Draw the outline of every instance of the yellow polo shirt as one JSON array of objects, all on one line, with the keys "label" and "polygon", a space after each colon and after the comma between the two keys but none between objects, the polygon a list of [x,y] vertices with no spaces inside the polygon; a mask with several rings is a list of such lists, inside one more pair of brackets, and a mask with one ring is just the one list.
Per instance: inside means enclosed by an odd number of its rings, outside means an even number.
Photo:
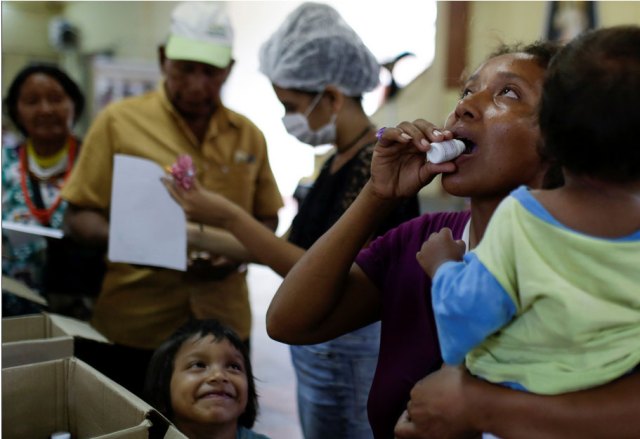
[{"label": "yellow polo shirt", "polygon": [[[175,111],[164,90],[162,83],[157,90],[141,96],[125,99],[109,106],[99,114],[87,133],[81,154],[62,193],[64,199],[77,206],[109,210],[114,154],[125,154],[151,159],[163,167],[173,164],[180,153],[192,155],[199,182],[204,186],[228,198],[258,217],[275,217],[283,202],[269,164],[265,139],[260,130],[245,117],[221,106],[212,118],[204,142],[200,145],[179,114]],[[250,336],[251,314],[245,274],[236,272],[219,281],[195,280],[178,271],[109,262],[101,293],[95,306],[92,324],[108,338],[117,343],[137,348],[154,349],[191,316],[202,318],[216,318],[235,329],[244,340]]]}]

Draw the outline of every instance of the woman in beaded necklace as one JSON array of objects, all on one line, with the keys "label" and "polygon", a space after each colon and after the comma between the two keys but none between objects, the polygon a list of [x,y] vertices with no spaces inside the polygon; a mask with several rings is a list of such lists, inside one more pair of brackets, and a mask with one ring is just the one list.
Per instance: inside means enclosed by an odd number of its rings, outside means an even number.
[{"label": "woman in beaded necklace", "polygon": [[[10,85],[4,104],[9,118],[25,139],[17,145],[5,145],[2,149],[2,221],[60,229],[66,204],[60,197],[60,191],[69,175],[79,148],[79,140],[72,132],[72,127],[82,113],[85,102],[84,97],[77,84],[63,71],[53,65],[38,64],[25,67],[17,74]],[[7,233],[3,231],[3,251],[2,268],[3,274],[19,279],[38,291],[42,291],[46,261],[47,241],[43,238],[33,239],[23,242],[7,238]],[[8,308],[5,313],[21,313],[20,307],[15,299],[2,296]]]}]

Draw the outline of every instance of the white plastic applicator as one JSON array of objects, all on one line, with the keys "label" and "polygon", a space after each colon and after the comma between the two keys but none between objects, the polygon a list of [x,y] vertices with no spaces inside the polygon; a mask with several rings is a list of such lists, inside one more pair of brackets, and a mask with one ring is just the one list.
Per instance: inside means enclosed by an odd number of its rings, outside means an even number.
[{"label": "white plastic applicator", "polygon": [[455,158],[463,153],[466,147],[462,141],[457,139],[453,139],[440,142],[435,142],[430,144],[431,149],[426,153],[427,160],[432,163],[437,164],[453,160]]}]

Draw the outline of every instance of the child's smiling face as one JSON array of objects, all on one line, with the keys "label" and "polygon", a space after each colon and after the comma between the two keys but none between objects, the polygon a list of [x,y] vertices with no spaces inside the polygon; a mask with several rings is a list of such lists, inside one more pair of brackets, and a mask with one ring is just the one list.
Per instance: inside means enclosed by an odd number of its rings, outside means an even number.
[{"label": "child's smiling face", "polygon": [[171,400],[175,423],[181,430],[188,425],[199,426],[237,423],[239,417],[246,409],[248,398],[248,382],[245,363],[242,354],[227,339],[215,340],[211,334],[204,337],[192,337],[183,344],[176,354],[170,386]]}]

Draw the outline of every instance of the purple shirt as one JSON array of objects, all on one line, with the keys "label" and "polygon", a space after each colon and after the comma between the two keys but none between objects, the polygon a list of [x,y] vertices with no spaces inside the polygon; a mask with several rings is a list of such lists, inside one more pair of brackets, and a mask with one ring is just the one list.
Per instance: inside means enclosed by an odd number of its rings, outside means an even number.
[{"label": "purple shirt", "polygon": [[395,424],[406,407],[412,388],[417,381],[439,368],[442,362],[430,297],[431,281],[416,260],[416,254],[431,234],[447,227],[451,229],[454,239],[461,239],[466,224],[470,218],[470,211],[426,214],[402,224],[371,243],[369,247],[359,253],[355,261],[381,292],[382,307],[381,344],[378,362],[368,401],[368,416],[376,439],[392,439]]}]

